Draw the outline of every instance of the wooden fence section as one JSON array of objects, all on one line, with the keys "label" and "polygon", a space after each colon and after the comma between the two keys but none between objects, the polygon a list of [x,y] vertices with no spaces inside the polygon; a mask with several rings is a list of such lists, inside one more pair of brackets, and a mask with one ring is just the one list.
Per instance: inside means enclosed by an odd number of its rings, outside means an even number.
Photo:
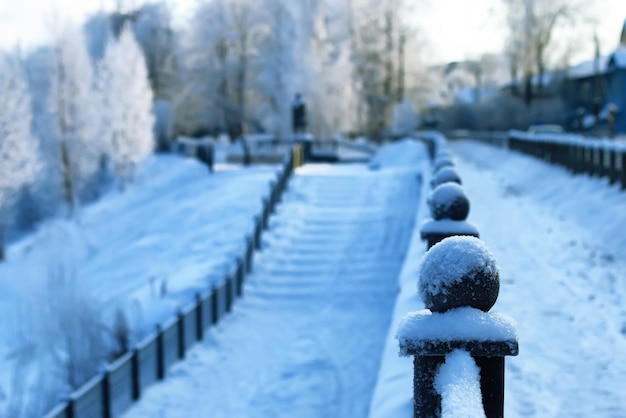
[{"label": "wooden fence section", "polygon": [[472,134],[471,138],[483,142],[526,154],[555,165],[559,165],[577,174],[587,174],[591,176],[608,178],[610,184],[620,184],[621,189],[626,189],[626,144],[608,140],[592,139],[573,136],[533,135],[522,132],[512,131],[507,133],[491,133],[477,132]]},{"label": "wooden fence section", "polygon": [[197,342],[203,340],[206,330],[220,321],[232,308],[237,299],[242,296],[244,283],[246,274],[252,271],[253,254],[255,249],[260,248],[262,231],[267,228],[269,216],[273,213],[282,196],[293,170],[304,163],[302,145],[294,145],[283,160],[282,168],[276,180],[272,184],[269,197],[263,201],[263,209],[260,216],[255,217],[255,227],[246,240],[246,248],[237,260],[236,264],[219,285],[196,294],[195,300],[179,310],[178,314],[164,323],[157,326],[156,331],[108,366],[100,375],[94,377],[69,396],[67,400],[54,408],[43,418],[112,418],[120,416],[134,403],[149,386],[167,377],[167,370],[175,363],[183,359],[187,351]]}]

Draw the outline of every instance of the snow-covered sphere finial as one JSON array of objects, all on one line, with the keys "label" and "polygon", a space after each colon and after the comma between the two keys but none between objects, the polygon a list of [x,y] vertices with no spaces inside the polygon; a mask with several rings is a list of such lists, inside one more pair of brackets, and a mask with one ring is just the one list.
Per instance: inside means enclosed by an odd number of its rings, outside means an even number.
[{"label": "snow-covered sphere finial", "polygon": [[433,172],[436,173],[442,169],[446,167],[454,167],[454,163],[451,156],[445,156],[443,157],[437,158],[433,166]]},{"label": "snow-covered sphere finial", "polygon": [[483,242],[478,238],[466,236],[457,236],[447,238],[435,245],[425,254],[421,264],[418,291],[427,308],[434,312],[442,312],[461,307],[472,307],[486,312],[495,304],[499,291],[499,274],[495,260]]},{"label": "snow-covered sphere finial", "polygon": [[441,184],[452,182],[459,184],[462,184],[461,178],[454,168],[447,166],[449,167],[444,167],[437,171],[434,176],[432,180],[432,184],[431,184],[433,188]]},{"label": "snow-covered sphere finial", "polygon": [[465,220],[468,215],[470,207],[469,201],[462,188],[459,184],[450,182],[439,185],[433,191],[429,199],[431,214],[434,220],[449,219],[459,221]]}]

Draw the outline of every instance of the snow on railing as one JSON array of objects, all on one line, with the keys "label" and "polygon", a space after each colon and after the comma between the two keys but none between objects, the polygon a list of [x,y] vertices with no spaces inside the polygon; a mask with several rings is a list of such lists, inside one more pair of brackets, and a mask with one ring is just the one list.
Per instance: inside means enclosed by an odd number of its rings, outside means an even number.
[{"label": "snow on railing", "polygon": [[534,134],[526,132],[512,130],[507,133],[496,133],[474,132],[470,138],[529,155],[552,164],[561,166],[571,171],[575,174],[587,174],[592,176],[609,178],[610,185],[620,183],[622,189],[626,189],[626,143],[619,140],[612,140],[601,138],[589,138],[578,135],[568,134]]},{"label": "snow on railing", "polygon": [[218,323],[231,311],[236,300],[243,295],[243,286],[247,274],[252,271],[254,250],[260,248],[262,231],[267,228],[269,218],[279,202],[293,171],[304,163],[302,144],[295,144],[285,157],[277,179],[271,182],[269,196],[264,199],[262,213],[256,217],[254,230],[246,239],[245,249],[219,286],[197,293],[195,299],[179,310],[177,315],[164,323],[157,325],[155,333],[146,338],[111,364],[107,365],[101,374],[95,376],[74,392],[64,401],[48,412],[44,418],[109,418],[119,416],[125,412],[134,402],[138,401],[147,387],[167,377],[167,370],[175,363],[184,359],[186,353],[195,343],[203,340],[207,329]]},{"label": "snow on railing", "polygon": [[430,185],[434,189],[428,198],[428,202],[432,219],[425,222],[422,226],[421,233],[422,239],[427,240],[428,249],[448,236],[465,235],[479,237],[479,232],[475,227],[465,221],[469,213],[470,203],[461,186],[462,182],[460,176],[454,167],[454,158],[452,154],[446,147],[445,137],[431,134],[431,141],[435,142],[433,162],[434,173]]},{"label": "snow on railing", "polygon": [[504,412],[504,356],[518,354],[518,339],[515,322],[507,316],[489,311],[495,303],[499,292],[499,272],[495,261],[483,242],[478,237],[478,230],[465,221],[469,211],[469,202],[460,185],[460,178],[454,170],[453,157],[445,148],[445,137],[430,133],[425,139],[432,144],[430,149],[436,171],[431,184],[434,189],[428,201],[433,220],[427,221],[421,229],[422,238],[428,241],[428,249],[420,266],[418,292],[427,309],[407,314],[400,324],[397,333],[401,356],[414,356],[414,391],[413,402],[414,418],[431,417],[502,417]]},{"label": "snow on railing", "polygon": [[441,365],[437,376],[435,380],[435,388],[442,398],[441,411],[441,417],[446,418],[475,417],[485,417],[481,400],[480,383],[480,371],[472,357],[467,352],[460,350],[456,350],[446,356],[445,363]]},{"label": "snow on railing", "polygon": [[[446,416],[482,417],[502,417],[504,412],[504,356],[519,354],[515,321],[501,314],[488,312],[496,301],[499,290],[499,275],[495,261],[481,240],[475,237],[458,236],[447,238],[436,244],[425,255],[420,269],[419,293],[427,309],[410,313],[400,323],[397,334],[401,356],[414,356],[414,418]],[[449,371],[441,366],[448,362],[448,369],[460,361],[463,368],[470,368],[467,372]],[[473,362],[458,360],[459,351],[473,357]],[[450,382],[450,375],[457,374],[465,376],[462,382]],[[461,405],[456,397],[460,393],[465,393],[465,404]],[[458,411],[475,411],[468,415],[456,415]],[[472,367],[478,367],[480,373],[471,373]],[[474,389],[479,383],[480,391]],[[443,415],[444,409],[449,414]]]}]

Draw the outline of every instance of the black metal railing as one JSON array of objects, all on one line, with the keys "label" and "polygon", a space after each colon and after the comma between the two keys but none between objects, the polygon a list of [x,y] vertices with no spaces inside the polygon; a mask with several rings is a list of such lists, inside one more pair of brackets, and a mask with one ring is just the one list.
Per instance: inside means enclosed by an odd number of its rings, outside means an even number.
[{"label": "black metal railing", "polygon": [[543,161],[566,168],[575,174],[587,174],[591,176],[608,179],[610,184],[620,184],[621,189],[626,189],[626,145],[612,140],[595,139],[571,135],[559,135],[533,134],[517,131],[512,131],[505,133],[473,132],[470,138],[532,156]]},{"label": "black metal railing", "polygon": [[[489,312],[497,298],[499,290],[499,276],[494,259],[479,238],[478,229],[465,221],[470,209],[469,201],[461,186],[462,181],[455,169],[453,156],[447,148],[446,139],[442,134],[431,133],[419,135],[428,145],[434,169],[432,184],[433,191],[427,200],[432,219],[423,225],[421,231],[422,238],[427,241],[427,251],[422,261],[418,289],[427,310],[409,313],[399,326],[397,337],[399,341],[401,355],[414,357],[413,418],[442,417],[442,405],[449,404],[435,382],[442,364],[447,363],[447,356],[458,350],[466,352],[479,371],[476,384],[480,387],[480,393],[475,399],[463,398],[478,405],[476,417],[499,418],[504,415],[504,357],[518,354],[518,343],[514,322],[502,315]],[[441,330],[446,324],[463,321],[458,327],[464,330],[459,335],[453,330]],[[444,260],[455,260],[454,268],[446,268]],[[429,268],[429,264],[436,265],[436,269]],[[470,262],[457,260],[471,258]],[[467,329],[476,329],[474,334]],[[466,393],[473,392],[467,387]]]}]

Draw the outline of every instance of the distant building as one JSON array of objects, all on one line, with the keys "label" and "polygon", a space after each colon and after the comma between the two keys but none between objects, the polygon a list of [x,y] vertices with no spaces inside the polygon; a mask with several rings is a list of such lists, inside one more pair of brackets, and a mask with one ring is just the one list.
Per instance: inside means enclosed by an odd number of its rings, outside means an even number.
[{"label": "distant building", "polygon": [[600,129],[604,131],[608,131],[612,117],[614,122],[614,132],[620,134],[626,134],[626,21],[620,36],[620,46],[610,54],[590,61],[584,62],[570,68],[567,72],[563,88],[563,96],[567,113],[567,130],[581,131],[592,129]]},{"label": "distant building", "polygon": [[503,56],[492,54],[485,54],[478,59],[454,62],[428,67],[429,88],[428,95],[428,104],[443,107],[454,105],[474,105],[491,96],[497,92],[497,86],[507,79],[508,71],[508,65]]}]

